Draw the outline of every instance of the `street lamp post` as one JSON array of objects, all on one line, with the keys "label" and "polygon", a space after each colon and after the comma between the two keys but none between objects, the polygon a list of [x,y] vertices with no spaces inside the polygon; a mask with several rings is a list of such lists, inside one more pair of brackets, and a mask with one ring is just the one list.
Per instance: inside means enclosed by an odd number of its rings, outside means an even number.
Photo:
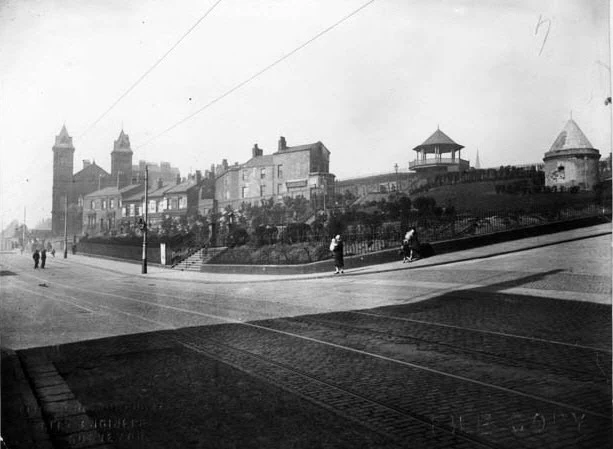
[{"label": "street lamp post", "polygon": [[26,220],[26,209],[24,206],[24,217],[22,229],[22,247],[23,249],[22,254],[24,250],[25,252],[25,247],[26,243],[25,238],[25,230],[26,224],[25,226]]},{"label": "street lamp post", "polygon": [[148,168],[149,167],[145,166],[145,199],[143,231],[142,261],[142,274],[147,274],[147,245],[148,209]]},{"label": "street lamp post", "polygon": [[67,246],[68,242],[67,235],[67,230],[68,210],[68,197],[66,194],[65,199],[65,207],[64,228],[64,257],[66,260],[67,256]]},{"label": "street lamp post", "polygon": [[395,168],[396,178],[396,195],[398,195],[399,189],[400,188],[399,185],[398,171],[399,167],[397,163],[395,163],[394,168]]}]

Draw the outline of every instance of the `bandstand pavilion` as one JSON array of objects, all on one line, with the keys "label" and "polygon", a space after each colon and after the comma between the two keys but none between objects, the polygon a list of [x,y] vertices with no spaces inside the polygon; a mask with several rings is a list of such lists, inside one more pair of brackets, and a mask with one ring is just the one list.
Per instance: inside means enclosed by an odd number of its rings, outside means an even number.
[{"label": "bandstand pavilion", "polygon": [[409,168],[418,174],[426,177],[430,177],[441,174],[451,172],[462,172],[468,170],[470,165],[468,160],[461,159],[461,149],[465,147],[455,142],[438,128],[433,134],[420,145],[412,149],[417,153],[416,159],[409,163]]}]

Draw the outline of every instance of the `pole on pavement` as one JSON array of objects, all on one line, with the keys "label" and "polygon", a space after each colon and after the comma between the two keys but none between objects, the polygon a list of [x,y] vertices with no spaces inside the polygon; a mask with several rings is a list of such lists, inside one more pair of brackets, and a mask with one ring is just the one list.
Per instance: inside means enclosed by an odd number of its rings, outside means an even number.
[{"label": "pole on pavement", "polygon": [[65,206],[64,235],[64,257],[66,260],[67,256],[67,246],[68,242],[67,235],[67,220],[68,216],[67,212],[68,202],[68,197],[66,194],[65,199]]},{"label": "pole on pavement", "polygon": [[147,274],[147,245],[148,209],[148,168],[149,167],[145,166],[145,198],[144,213],[143,234],[142,257],[142,274]]},{"label": "pole on pavement", "polygon": [[22,247],[25,252],[26,245],[25,236],[25,230],[26,224],[25,226],[26,218],[26,208],[24,205],[24,217],[22,229]]}]

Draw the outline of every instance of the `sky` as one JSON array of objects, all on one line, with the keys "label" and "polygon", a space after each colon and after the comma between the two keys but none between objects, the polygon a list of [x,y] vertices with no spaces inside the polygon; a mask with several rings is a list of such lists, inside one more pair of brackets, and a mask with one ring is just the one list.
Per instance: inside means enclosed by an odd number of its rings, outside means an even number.
[{"label": "sky", "polygon": [[[211,102],[364,5],[368,0],[223,0],[145,78],[94,125],[98,118],[173,46],[218,0],[168,2],[164,0],[0,0],[0,206],[2,223],[23,219],[25,207],[27,225],[32,227],[51,214],[52,146],[64,123],[75,144],[75,173],[88,158],[110,172],[110,152],[122,128],[130,136],[135,164],[139,160],[172,162],[184,176],[222,161],[246,163],[256,142],[266,155],[275,152],[280,135],[292,146],[321,141],[331,151],[330,170],[339,179],[393,171],[395,163],[404,171],[415,157],[413,150],[439,128],[464,147],[462,157],[474,164],[478,150],[481,167],[540,162],[571,115],[604,158],[611,152],[611,107],[603,103],[611,93],[610,6],[607,0],[502,0],[483,2],[473,0],[375,0],[359,12],[207,108]],[[201,112],[168,131],[163,132],[204,107]]]}]

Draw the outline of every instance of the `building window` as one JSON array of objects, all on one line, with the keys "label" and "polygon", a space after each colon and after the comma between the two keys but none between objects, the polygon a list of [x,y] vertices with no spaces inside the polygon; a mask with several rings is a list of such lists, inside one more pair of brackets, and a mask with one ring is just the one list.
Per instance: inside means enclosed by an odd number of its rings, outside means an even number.
[{"label": "building window", "polygon": [[266,186],[264,185],[260,185],[260,195],[261,197],[265,196],[266,192]]},{"label": "building window", "polygon": [[278,184],[278,189],[277,193],[280,194],[282,193],[282,188],[283,184]]},{"label": "building window", "polygon": [[78,198],[78,205],[79,207],[83,207],[83,198],[84,197],[80,196]]},{"label": "building window", "polygon": [[241,198],[245,198],[246,190],[247,189],[244,185],[242,188],[241,186]]},{"label": "building window", "polygon": [[244,181],[246,180],[248,175],[247,176],[247,172],[248,171],[244,170],[242,172],[242,180]]},{"label": "building window", "polygon": [[115,199],[110,199],[110,201],[109,208],[111,209],[115,209]]},{"label": "building window", "polygon": [[102,205],[101,209],[103,209],[103,210],[107,208],[107,202],[106,200],[102,200]]},{"label": "building window", "polygon": [[96,208],[95,205],[95,200],[91,200],[90,206],[90,210],[91,208],[92,210]]},{"label": "building window", "polygon": [[[135,216],[136,212],[135,204],[130,204],[129,207],[129,216]],[[127,207],[126,208],[127,210]]]},{"label": "building window", "polygon": [[277,176],[278,178],[282,178],[283,176],[283,165],[278,165],[278,171]]},{"label": "building window", "polygon": [[183,209],[187,208],[187,197],[179,197],[178,202],[179,200],[179,209]]},{"label": "building window", "polygon": [[142,209],[143,208],[137,205],[135,205],[135,216],[139,216],[140,214],[140,212]]},{"label": "building window", "polygon": [[149,200],[149,203],[148,212],[153,213],[157,212],[156,205],[156,201],[154,200]]},{"label": "building window", "polygon": [[263,179],[265,178],[266,174],[266,170],[265,168],[261,168],[260,171],[260,178]]}]

